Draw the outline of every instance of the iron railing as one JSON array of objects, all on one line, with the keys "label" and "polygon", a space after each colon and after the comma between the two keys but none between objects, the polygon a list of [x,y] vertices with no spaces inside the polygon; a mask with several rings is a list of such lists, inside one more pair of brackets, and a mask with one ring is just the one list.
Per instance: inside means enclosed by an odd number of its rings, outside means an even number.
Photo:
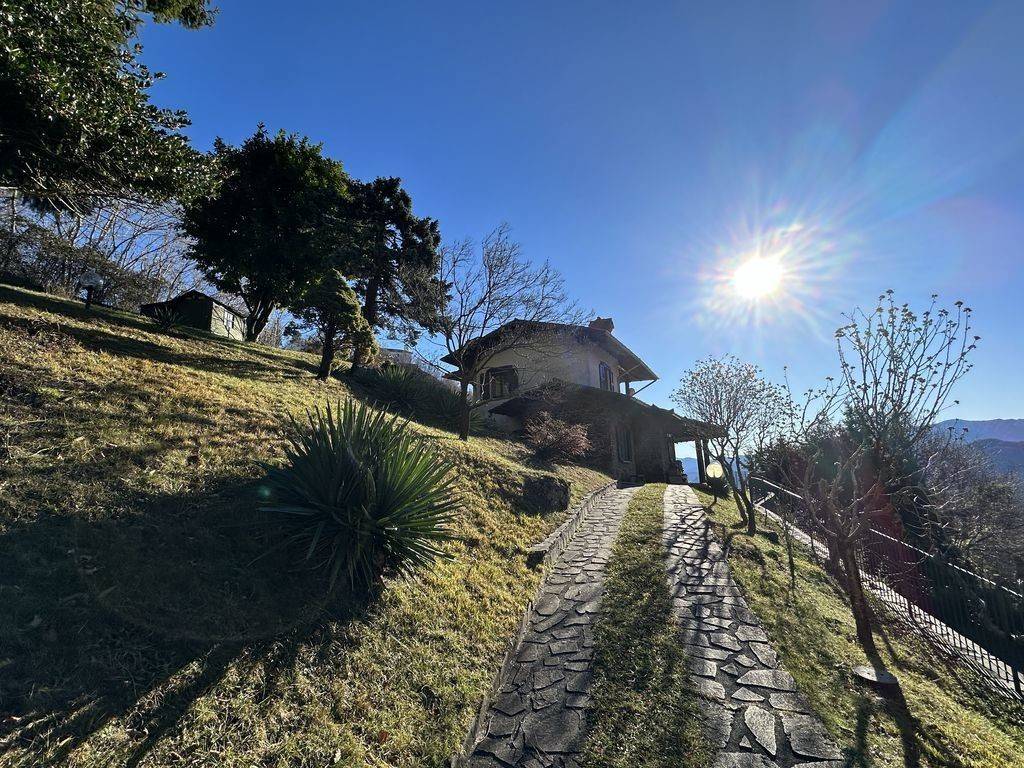
[{"label": "iron railing", "polygon": [[[861,541],[859,559],[866,583],[888,609],[981,673],[1003,691],[1024,699],[1022,676],[1024,669],[1024,595],[994,581],[875,529],[871,527]],[[808,509],[799,495],[762,478],[751,476],[751,485],[766,495],[758,504],[821,556],[827,556],[827,547],[814,537],[813,521],[808,519]]]}]

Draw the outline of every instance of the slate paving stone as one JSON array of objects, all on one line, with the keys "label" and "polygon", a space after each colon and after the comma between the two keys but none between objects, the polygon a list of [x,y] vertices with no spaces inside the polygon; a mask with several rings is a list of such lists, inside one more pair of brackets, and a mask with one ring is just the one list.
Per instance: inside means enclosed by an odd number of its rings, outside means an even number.
[{"label": "slate paving stone", "polygon": [[749,706],[744,712],[744,721],[758,743],[771,755],[777,755],[776,728],[776,718],[770,711],[758,706]]},{"label": "slate paving stone", "polygon": [[634,489],[613,489],[599,498],[543,581],[531,613],[526,637],[499,678],[498,692],[485,716],[486,735],[477,742],[467,764],[472,768],[582,768],[579,758],[589,705],[590,669],[593,657],[593,625],[600,612],[605,570],[618,529]]},{"label": "slate paving stone", "polygon": [[755,686],[774,689],[780,691],[795,691],[795,681],[787,672],[776,669],[766,669],[762,670],[754,669],[743,674],[736,682],[741,685]]},{"label": "slate paving stone", "polygon": [[815,758],[821,760],[837,760],[842,757],[826,730],[817,718],[809,715],[783,712],[781,716],[785,732],[789,739],[792,751],[805,758]]},{"label": "slate paving stone", "polygon": [[696,692],[708,700],[703,706],[709,711],[709,735],[719,750],[713,768],[838,768],[839,753],[820,720],[812,716],[792,677],[782,668],[765,632],[732,580],[720,546],[714,540],[704,511],[690,488],[670,485],[665,494],[665,544],[668,555],[667,572],[671,592],[686,596],[673,601],[674,615],[691,661],[691,675]]},{"label": "slate paving stone", "polygon": [[713,768],[781,768],[778,763],[762,755],[750,753],[730,752],[721,752],[717,757],[713,764]]}]

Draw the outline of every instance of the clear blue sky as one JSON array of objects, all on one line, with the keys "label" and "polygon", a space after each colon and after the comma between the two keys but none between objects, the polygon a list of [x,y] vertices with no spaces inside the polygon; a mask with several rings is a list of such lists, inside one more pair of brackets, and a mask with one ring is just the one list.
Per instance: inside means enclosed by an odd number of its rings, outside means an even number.
[{"label": "clear blue sky", "polygon": [[[681,372],[699,357],[731,352],[762,365],[774,377],[788,364],[796,385],[811,384],[835,368],[831,334],[844,312],[890,288],[916,305],[938,292],[948,304],[961,297],[974,307],[976,331],[984,338],[954,414],[966,418],[1024,417],[1024,28],[1024,3],[783,2],[346,3],[221,0],[216,27],[198,32],[151,26],[144,31],[145,62],[169,75],[154,91],[157,103],[189,110],[194,144],[206,150],[216,135],[238,143],[259,123],[311,136],[358,178],[402,176],[419,214],[438,217],[445,238],[479,237],[501,221],[509,221],[528,256],[557,264],[579,301],[616,322],[616,334],[662,376],[643,396],[664,405]],[[758,237],[782,238],[791,252],[783,289],[776,298],[753,307],[727,299],[716,279]]]}]

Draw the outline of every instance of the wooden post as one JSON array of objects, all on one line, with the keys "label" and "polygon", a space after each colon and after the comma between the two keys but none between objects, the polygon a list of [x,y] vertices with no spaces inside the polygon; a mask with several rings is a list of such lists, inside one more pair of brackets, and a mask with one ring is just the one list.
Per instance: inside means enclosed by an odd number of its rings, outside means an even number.
[{"label": "wooden post", "polygon": [[698,480],[701,485],[707,482],[706,474],[707,460],[707,450],[705,440],[698,438],[695,442],[697,453]]}]

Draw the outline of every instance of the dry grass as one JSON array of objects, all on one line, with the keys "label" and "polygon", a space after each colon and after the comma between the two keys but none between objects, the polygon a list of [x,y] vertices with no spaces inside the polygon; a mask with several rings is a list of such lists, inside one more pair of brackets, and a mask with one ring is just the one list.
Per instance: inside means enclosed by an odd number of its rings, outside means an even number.
[{"label": "dry grass", "polygon": [[1021,768],[1024,764],[1024,708],[987,689],[983,683],[964,670],[946,666],[936,652],[910,631],[891,620],[885,620],[875,638],[885,663],[901,681],[904,703],[887,702],[853,682],[850,669],[868,661],[857,643],[851,612],[837,587],[801,547],[796,549],[797,589],[791,592],[784,544],[774,524],[752,538],[737,529],[739,515],[734,503],[726,500],[711,506],[711,496],[701,494],[721,537],[728,541],[730,566],[749,603],[764,624],[782,660],[848,757],[845,764],[857,768],[915,768],[919,766],[947,766],[959,768]]},{"label": "dry grass", "polygon": [[0,766],[312,765],[437,766],[455,749],[539,575],[524,565],[526,549],[555,526],[558,516],[535,514],[518,501],[525,477],[556,473],[570,480],[576,497],[608,479],[580,467],[537,467],[519,442],[490,436],[463,444],[444,429],[413,424],[454,465],[465,504],[453,560],[413,580],[392,580],[373,604],[327,596],[319,579],[290,567],[283,554],[261,557],[269,545],[256,513],[263,463],[279,460],[288,417],[317,402],[366,394],[340,380],[317,383],[313,357],[186,333],[162,334],[140,317],[102,310],[87,315],[74,303],[25,291],[0,287]]},{"label": "dry grass", "polygon": [[608,567],[602,615],[596,626],[592,721],[585,748],[585,764],[593,768],[695,768],[709,764],[714,750],[705,734],[700,713],[700,703],[691,685],[685,648],[678,625],[671,619],[671,596],[666,575],[666,552],[663,537],[665,484],[649,484],[637,491],[623,520]]}]

